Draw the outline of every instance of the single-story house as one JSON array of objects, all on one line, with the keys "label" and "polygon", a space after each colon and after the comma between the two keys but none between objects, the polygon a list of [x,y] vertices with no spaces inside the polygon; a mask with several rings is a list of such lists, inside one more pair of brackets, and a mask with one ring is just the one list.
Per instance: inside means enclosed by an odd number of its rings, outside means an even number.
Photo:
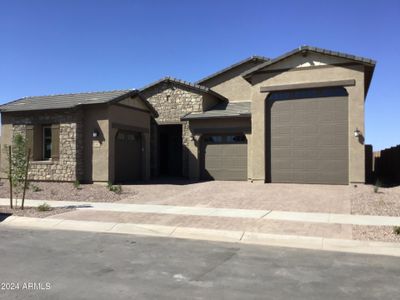
[{"label": "single-story house", "polygon": [[[193,83],[167,77],[137,90],[129,90],[29,97],[16,100],[0,106],[2,117],[2,148],[11,144],[13,136],[17,133],[24,135],[32,152],[32,160],[29,176],[33,180],[97,182],[129,182],[163,176],[184,177],[194,180],[246,180],[263,182],[344,184],[365,182],[364,105],[376,62],[366,58],[308,46],[303,46],[274,59],[258,56],[248,58]],[[8,164],[3,152],[1,166]]]}]

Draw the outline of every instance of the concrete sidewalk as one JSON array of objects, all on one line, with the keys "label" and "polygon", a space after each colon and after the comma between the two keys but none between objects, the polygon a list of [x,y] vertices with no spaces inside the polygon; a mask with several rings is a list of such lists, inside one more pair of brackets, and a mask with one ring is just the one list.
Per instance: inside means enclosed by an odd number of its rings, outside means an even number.
[{"label": "concrete sidewalk", "polygon": [[0,227],[6,227],[29,228],[51,230],[69,230],[110,233],[157,236],[164,237],[203,240],[218,241],[262,245],[299,248],[318,250],[346,252],[368,254],[396,256],[400,257],[400,243],[392,243],[348,240],[316,237],[285,235],[269,234],[252,232],[240,231],[217,230],[197,228],[191,228],[175,226],[168,226],[137,224],[83,221],[69,220],[50,218],[36,218],[18,217],[10,216],[0,223]]},{"label": "concrete sidewalk", "polygon": [[[160,205],[138,204],[95,202],[49,201],[41,200],[25,200],[25,206],[36,207],[45,202],[54,207],[74,207],[81,210],[119,212],[142,213],[179,215],[198,216],[216,217],[241,218],[288,221],[292,221],[312,223],[341,224],[379,226],[400,226],[400,217],[381,216],[359,215],[344,214],[322,213],[294,212],[284,211],[260,210],[223,208],[211,208],[207,207]],[[0,205],[8,205],[9,200],[2,198],[0,201]]]}]

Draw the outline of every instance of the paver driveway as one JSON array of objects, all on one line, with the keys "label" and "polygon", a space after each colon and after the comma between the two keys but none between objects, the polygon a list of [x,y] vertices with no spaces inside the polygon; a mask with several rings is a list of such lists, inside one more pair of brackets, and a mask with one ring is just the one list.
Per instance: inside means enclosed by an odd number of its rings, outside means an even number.
[{"label": "paver driveway", "polygon": [[173,182],[162,181],[160,182],[151,182],[147,184],[140,184],[125,186],[122,188],[131,194],[128,198],[121,201],[127,203],[139,203],[190,206],[220,207],[229,208],[260,209],[266,209],[287,211],[316,212],[347,213],[351,213],[351,194],[354,188],[353,186],[331,185],[282,184],[268,184],[244,182],[220,181],[213,181],[197,183],[192,183],[177,180]]}]

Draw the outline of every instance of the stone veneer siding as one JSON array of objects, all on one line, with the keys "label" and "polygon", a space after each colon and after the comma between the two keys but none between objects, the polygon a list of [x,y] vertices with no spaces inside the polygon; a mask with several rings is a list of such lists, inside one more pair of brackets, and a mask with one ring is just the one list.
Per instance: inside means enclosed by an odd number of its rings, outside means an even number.
[{"label": "stone veneer siding", "polygon": [[[183,176],[188,176],[188,146],[191,134],[188,121],[182,122],[181,117],[191,112],[198,112],[203,110],[203,98],[202,94],[191,89],[171,82],[164,82],[166,83],[161,83],[145,91],[143,95],[151,104],[159,114],[159,117],[155,120],[159,124],[166,124],[170,123],[182,124],[182,137],[183,149],[182,172]],[[157,124],[153,123],[151,127],[151,172],[153,176],[158,176],[158,152],[157,141],[158,137],[157,130]]]},{"label": "stone veneer siding", "polygon": [[61,113],[47,112],[39,114],[34,113],[24,116],[16,116],[8,117],[8,121],[13,125],[13,136],[18,133],[25,136],[26,130],[26,125],[31,124],[60,124],[60,132],[59,159],[48,161],[31,161],[28,175],[30,180],[45,181],[71,181],[80,180],[83,175],[83,168],[82,121],[82,116],[79,110],[74,112]]}]

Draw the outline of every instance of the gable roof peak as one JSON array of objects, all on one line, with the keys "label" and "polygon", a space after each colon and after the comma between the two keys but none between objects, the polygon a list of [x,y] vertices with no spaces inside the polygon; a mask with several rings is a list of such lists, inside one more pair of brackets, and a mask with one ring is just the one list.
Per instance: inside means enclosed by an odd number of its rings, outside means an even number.
[{"label": "gable roof peak", "polygon": [[227,101],[227,99],[221,95],[215,92],[209,88],[198,84],[179,79],[170,76],[166,76],[162,78],[141,88],[139,91],[141,93],[155,86],[164,82],[177,84],[197,91],[203,93],[209,94],[214,96],[223,101]]},{"label": "gable roof peak", "polygon": [[358,63],[374,67],[377,61],[371,59],[359,56],[348,54],[342,52],[334,51],[307,45],[302,45],[295,49],[273,59],[260,64],[242,73],[242,77],[247,78],[251,76],[254,73],[266,67],[274,64],[296,54],[301,53],[305,54],[310,51],[311,52],[343,58],[354,61]]}]

